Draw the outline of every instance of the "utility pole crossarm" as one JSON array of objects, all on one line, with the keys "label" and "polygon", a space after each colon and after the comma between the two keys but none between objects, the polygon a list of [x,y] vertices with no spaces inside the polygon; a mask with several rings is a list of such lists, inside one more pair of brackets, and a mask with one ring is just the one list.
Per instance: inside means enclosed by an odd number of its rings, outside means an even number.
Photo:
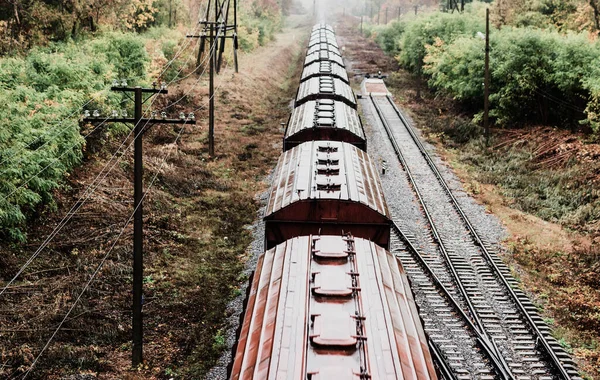
[{"label": "utility pole crossarm", "polygon": [[[197,120],[187,117],[186,118],[176,119],[145,118],[139,119],[140,124],[185,124],[195,125]],[[111,122],[130,123],[132,124],[138,122],[133,118],[107,118],[109,119],[98,117],[87,117],[83,118],[83,122],[87,123],[96,124],[106,122]]]}]

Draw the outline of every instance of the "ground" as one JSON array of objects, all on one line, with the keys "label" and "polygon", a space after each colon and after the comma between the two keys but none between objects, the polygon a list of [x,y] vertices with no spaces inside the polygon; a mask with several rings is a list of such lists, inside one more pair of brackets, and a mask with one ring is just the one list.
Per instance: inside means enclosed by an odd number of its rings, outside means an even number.
[{"label": "ground", "polygon": [[[105,379],[201,378],[222,353],[227,301],[239,292],[238,285],[247,280],[242,275],[246,249],[252,238],[247,226],[255,220],[258,206],[254,196],[269,185],[262,180],[273,167],[281,151],[281,124],[287,120],[290,100],[294,97],[306,40],[312,23],[306,16],[291,16],[275,40],[251,53],[241,55],[239,75],[228,65],[217,78],[215,157],[209,157],[207,149],[207,107],[196,111],[197,126],[155,126],[144,135],[145,186],[144,289],[145,341],[143,366],[132,370],[130,362],[130,328],[132,226],[123,227],[132,210],[132,154],[129,150],[119,162],[110,159],[126,135],[95,134],[87,143],[85,162],[69,177],[67,185],[57,194],[57,207],[40,215],[28,233],[28,244],[21,246],[2,244],[3,255],[0,259],[0,278],[11,278],[49,234],[97,176],[106,177],[65,227],[39,255],[0,300],[0,378],[13,378],[27,370],[83,288],[85,283],[107,255],[97,276],[38,362],[30,378],[56,379],[75,374],[87,374]],[[207,104],[207,80],[192,75],[168,89],[170,94],[153,105],[154,109],[179,101],[169,112],[189,111]],[[111,162],[112,170],[104,169]]]}]

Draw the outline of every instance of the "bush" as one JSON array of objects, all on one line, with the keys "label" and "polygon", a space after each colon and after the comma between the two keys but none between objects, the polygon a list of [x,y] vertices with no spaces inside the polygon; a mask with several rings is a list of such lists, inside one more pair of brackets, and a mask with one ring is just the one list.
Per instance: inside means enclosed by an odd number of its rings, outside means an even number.
[{"label": "bush", "polygon": [[105,91],[115,77],[145,78],[148,57],[142,41],[137,37],[121,34],[110,34],[88,45],[69,43],[53,44],[44,48],[34,48],[25,58],[6,58],[0,60],[0,116],[4,125],[0,130],[0,229],[0,235],[19,240],[25,239],[21,229],[28,216],[34,214],[40,205],[52,205],[53,193],[71,169],[81,161],[85,141],[81,134],[77,117],[82,111],[81,107],[89,98],[94,99],[88,106],[107,109],[119,107],[121,95]]},{"label": "bush", "polygon": [[244,20],[243,26],[238,29],[239,46],[242,51],[251,51],[259,46],[263,46],[274,38],[276,32],[280,31],[282,20],[280,11],[277,5],[259,4],[256,0],[254,3],[240,6],[239,17]]},{"label": "bush", "polygon": [[[585,87],[585,83],[589,83],[589,88],[594,88],[594,80],[589,78],[594,66],[593,60],[600,52],[597,44],[590,44],[586,36],[574,33],[560,34],[555,31],[543,31],[539,29],[503,28],[490,36],[491,104],[490,113],[499,125],[508,125],[520,122],[536,122],[560,124],[568,123],[583,117],[583,113],[590,91]],[[463,36],[446,45],[441,39],[427,48],[425,72],[430,76],[429,85],[433,88],[462,102],[478,111],[483,103],[483,72],[484,48],[483,41],[473,36]]]},{"label": "bush", "polygon": [[[576,125],[578,121],[589,126],[595,131],[600,130],[600,59],[600,43],[588,37],[587,33],[561,32],[557,30],[506,26],[499,30],[493,28],[490,34],[490,61],[491,77],[490,114],[497,124],[506,126],[519,123],[540,123],[558,125]],[[484,62],[484,41],[476,35],[485,30],[482,3],[472,3],[464,14],[432,13],[394,23],[376,31],[375,38],[386,52],[395,56],[402,67],[418,75],[424,74],[428,80],[428,85],[439,93],[453,98],[475,113],[474,121],[480,122],[483,102]]]}]

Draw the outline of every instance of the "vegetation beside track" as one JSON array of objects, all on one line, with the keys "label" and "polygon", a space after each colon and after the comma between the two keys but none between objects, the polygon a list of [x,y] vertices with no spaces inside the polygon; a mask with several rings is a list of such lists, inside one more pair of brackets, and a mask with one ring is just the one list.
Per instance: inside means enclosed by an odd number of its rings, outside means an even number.
[{"label": "vegetation beside track", "polygon": [[[7,35],[8,40],[0,42],[0,73],[0,118],[4,127],[0,130],[0,238],[18,242],[26,241],[28,224],[44,213],[56,210],[55,192],[67,191],[69,174],[106,139],[123,137],[131,126],[111,123],[96,130],[90,126],[80,128],[79,118],[84,109],[100,111],[101,116],[108,117],[112,110],[134,112],[124,93],[114,93],[109,90],[112,81],[126,79],[129,85],[148,85],[154,81],[171,82],[193,70],[195,41],[185,40],[184,25],[169,28],[164,10],[150,8],[143,4],[137,8],[136,18],[146,14],[143,24],[130,28],[125,25],[121,31],[109,31],[117,28],[114,20],[107,15],[114,10],[103,10],[95,21],[93,31],[78,22],[75,15],[59,15],[65,10],[45,8],[43,18],[70,20],[82,28],[75,36],[64,35],[59,25],[36,26],[23,18],[20,25],[0,23],[0,29],[5,27],[22,36]],[[283,13],[276,3],[264,1],[241,5],[239,16],[241,23],[239,30],[240,50],[250,52],[270,42],[281,27]],[[17,40],[35,35],[41,38],[20,45]],[[50,40],[41,37],[41,31],[50,28]],[[176,1],[172,8],[182,10],[183,5]],[[15,2],[15,7],[34,6]],[[163,72],[163,66],[172,60],[172,64]],[[185,19],[182,23],[197,22]],[[185,48],[183,54],[178,54],[181,48]]]},{"label": "vegetation beside track", "polygon": [[[514,126],[526,123],[537,123],[576,128],[580,124],[595,131],[600,129],[599,109],[600,89],[600,43],[595,30],[574,31],[562,30],[544,23],[545,30],[539,27],[503,25],[500,29],[492,26],[490,33],[490,69],[491,81],[490,116],[497,126]],[[484,70],[484,54],[485,10],[487,4],[476,2],[467,6],[464,14],[435,12],[423,13],[419,16],[408,16],[387,26],[372,27],[367,29],[389,55],[395,56],[401,66],[425,81],[437,94],[455,99],[465,112],[475,114],[474,121],[480,124],[482,117]]]}]

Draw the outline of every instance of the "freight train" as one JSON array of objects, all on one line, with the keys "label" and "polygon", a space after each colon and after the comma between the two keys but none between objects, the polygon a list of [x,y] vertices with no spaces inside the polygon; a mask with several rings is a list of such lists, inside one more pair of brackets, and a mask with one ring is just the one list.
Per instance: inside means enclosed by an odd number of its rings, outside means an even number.
[{"label": "freight train", "polygon": [[351,88],[333,29],[330,25],[318,24],[313,27],[293,111],[284,134],[283,151],[276,168],[265,214],[265,253],[260,256],[252,280],[230,374],[231,380],[259,380],[306,379],[310,380],[417,379],[438,379],[407,276],[399,260],[389,252],[391,220],[376,167],[366,152],[367,144],[354,93]]}]

